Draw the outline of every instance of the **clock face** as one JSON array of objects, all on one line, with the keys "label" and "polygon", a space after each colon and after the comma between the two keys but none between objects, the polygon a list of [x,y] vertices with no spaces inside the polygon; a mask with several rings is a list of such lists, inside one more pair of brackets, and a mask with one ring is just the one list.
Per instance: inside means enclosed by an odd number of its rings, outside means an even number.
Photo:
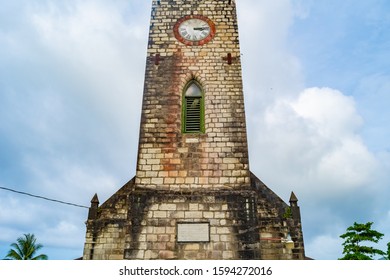
[{"label": "clock face", "polygon": [[180,24],[179,28],[179,32],[180,36],[187,40],[192,41],[199,41],[205,39],[210,33],[210,27],[207,22],[200,19],[188,19]]},{"label": "clock face", "polygon": [[207,18],[199,15],[191,15],[180,19],[174,26],[174,33],[176,38],[181,42],[187,45],[202,45],[210,41],[214,37],[215,31],[215,26],[213,22]]}]

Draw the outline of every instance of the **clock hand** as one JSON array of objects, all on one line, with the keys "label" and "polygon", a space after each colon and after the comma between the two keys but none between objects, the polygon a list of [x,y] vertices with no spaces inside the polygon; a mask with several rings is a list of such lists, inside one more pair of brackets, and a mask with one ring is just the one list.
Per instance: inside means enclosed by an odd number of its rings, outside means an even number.
[{"label": "clock hand", "polygon": [[210,28],[208,27],[194,27],[193,30],[197,30],[202,31]]}]

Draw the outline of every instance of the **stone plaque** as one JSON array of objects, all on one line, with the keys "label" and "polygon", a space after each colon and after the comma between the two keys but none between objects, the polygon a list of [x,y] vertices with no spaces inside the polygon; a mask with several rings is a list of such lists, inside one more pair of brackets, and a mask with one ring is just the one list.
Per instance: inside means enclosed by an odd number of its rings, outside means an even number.
[{"label": "stone plaque", "polygon": [[209,223],[178,223],[177,226],[177,242],[197,243],[198,242],[209,242],[210,240],[210,227]]}]

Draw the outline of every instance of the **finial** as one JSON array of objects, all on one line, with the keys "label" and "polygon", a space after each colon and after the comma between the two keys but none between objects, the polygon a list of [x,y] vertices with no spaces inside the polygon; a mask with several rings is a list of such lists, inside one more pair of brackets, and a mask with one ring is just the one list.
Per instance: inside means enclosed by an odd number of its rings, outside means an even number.
[{"label": "finial", "polygon": [[97,193],[96,192],[91,201],[91,204],[99,204],[99,201]]},{"label": "finial", "polygon": [[290,204],[294,203],[297,204],[298,200],[295,194],[293,193],[295,192],[291,192],[290,201],[289,199]]},{"label": "finial", "polygon": [[298,200],[294,192],[292,192],[289,200],[292,213],[292,216],[294,220],[299,221],[301,220],[301,216],[300,211],[298,204]]},{"label": "finial", "polygon": [[93,220],[97,218],[97,216],[99,205],[99,200],[97,194],[95,194],[92,199],[91,202],[91,207],[89,208],[88,217],[89,220]]}]

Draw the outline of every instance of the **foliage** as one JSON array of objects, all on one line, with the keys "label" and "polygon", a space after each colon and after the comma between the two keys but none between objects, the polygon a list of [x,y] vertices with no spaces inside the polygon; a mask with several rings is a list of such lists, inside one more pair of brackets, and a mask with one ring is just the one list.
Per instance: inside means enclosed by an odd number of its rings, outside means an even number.
[{"label": "foliage", "polygon": [[24,236],[18,238],[16,243],[13,243],[9,246],[13,247],[9,251],[6,257],[6,259],[13,260],[46,260],[48,259],[47,255],[43,254],[42,254],[35,256],[39,250],[44,246],[40,243],[36,243],[36,239],[34,235],[35,234],[24,234]]},{"label": "foliage", "polygon": [[365,224],[360,224],[355,222],[353,226],[348,227],[346,233],[340,236],[340,237],[346,241],[343,243],[344,249],[343,251],[344,257],[340,258],[340,260],[371,260],[375,255],[379,255],[383,256],[387,254],[380,250],[367,245],[367,243],[371,242],[378,243],[381,238],[385,235],[375,230],[371,229],[373,223],[369,222]]},{"label": "foliage", "polygon": [[292,218],[292,212],[291,207],[287,207],[285,210],[285,213],[283,214],[283,218],[288,219],[288,218]]},{"label": "foliage", "polygon": [[387,252],[385,258],[386,260],[390,260],[390,242],[388,243],[387,244]]}]

